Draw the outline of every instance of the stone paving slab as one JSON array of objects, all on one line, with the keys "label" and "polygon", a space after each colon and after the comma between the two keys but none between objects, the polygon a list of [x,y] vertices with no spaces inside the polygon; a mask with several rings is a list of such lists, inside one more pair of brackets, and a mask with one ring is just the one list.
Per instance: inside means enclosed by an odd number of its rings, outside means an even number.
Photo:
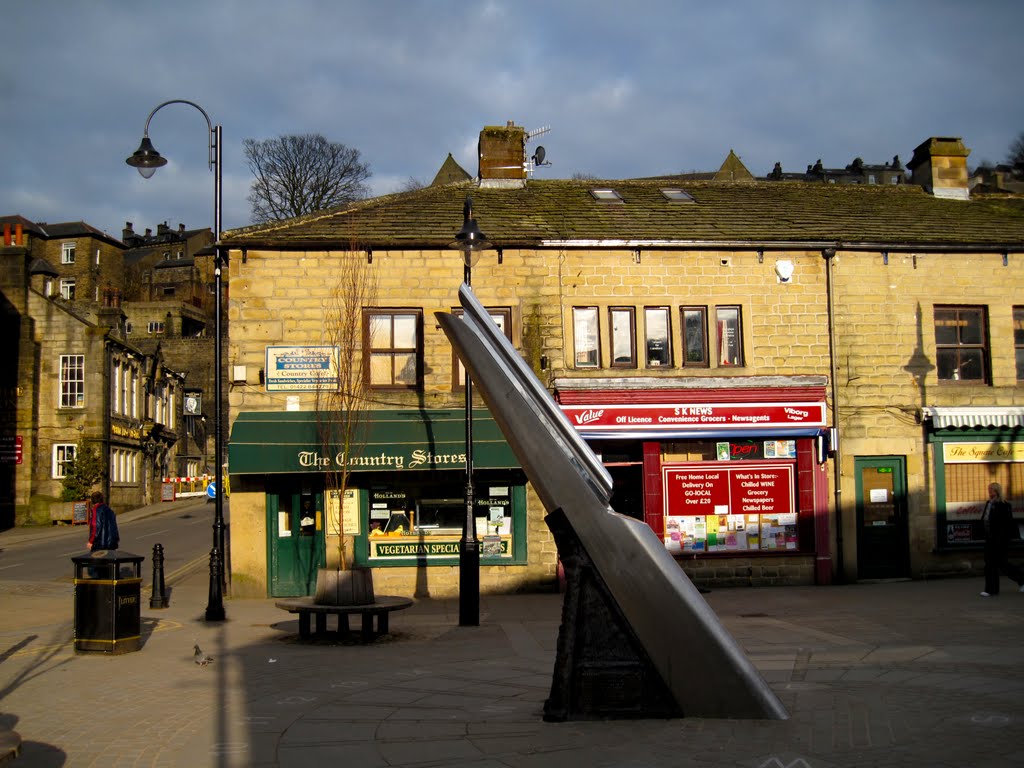
[{"label": "stone paving slab", "polygon": [[[457,627],[457,601],[421,600],[394,619],[391,635],[367,646],[332,639],[298,642],[298,620],[274,608],[272,600],[226,601],[227,621],[208,624],[202,619],[207,598],[204,573],[176,584],[165,610],[143,608],[143,649],[117,657],[74,654],[70,590],[0,591],[0,727],[19,732],[24,747],[15,766],[193,766],[289,768],[324,763],[395,768],[567,768],[571,766],[735,766],[739,768],[949,768],[1024,765],[1024,594],[982,602],[975,579],[844,586],[716,590],[705,597],[771,684],[790,713],[788,721],[694,719],[545,723],[541,713],[550,688],[561,603],[558,595],[483,596],[480,628]],[[216,660],[204,668],[191,662],[196,642]]]}]

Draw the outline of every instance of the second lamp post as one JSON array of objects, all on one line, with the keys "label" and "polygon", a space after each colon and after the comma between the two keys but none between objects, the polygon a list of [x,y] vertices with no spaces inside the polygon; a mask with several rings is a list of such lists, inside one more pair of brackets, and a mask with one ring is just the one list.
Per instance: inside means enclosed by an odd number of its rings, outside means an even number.
[{"label": "second lamp post", "polygon": [[[479,626],[480,592],[479,588],[480,542],[476,532],[474,505],[473,456],[472,382],[468,369],[465,369],[464,383],[465,393],[465,451],[466,455],[465,518],[463,530],[459,543],[459,626]],[[450,246],[463,252],[464,280],[467,287],[472,286],[472,266],[482,250],[489,248],[490,244],[472,216],[472,198],[467,196],[464,206],[464,225]]]}]

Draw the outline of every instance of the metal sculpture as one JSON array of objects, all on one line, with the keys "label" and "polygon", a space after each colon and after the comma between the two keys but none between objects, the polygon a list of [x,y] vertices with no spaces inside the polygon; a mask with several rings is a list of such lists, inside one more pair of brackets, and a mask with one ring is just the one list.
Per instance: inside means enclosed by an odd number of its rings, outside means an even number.
[{"label": "metal sculpture", "polygon": [[789,716],[777,697],[652,530],[641,521],[619,514],[609,506],[612,488],[610,476],[466,284],[459,289],[463,317],[438,311],[436,317],[471,376],[549,514],[547,519],[569,577],[551,694],[545,706],[545,720],[680,716],[785,719]]}]

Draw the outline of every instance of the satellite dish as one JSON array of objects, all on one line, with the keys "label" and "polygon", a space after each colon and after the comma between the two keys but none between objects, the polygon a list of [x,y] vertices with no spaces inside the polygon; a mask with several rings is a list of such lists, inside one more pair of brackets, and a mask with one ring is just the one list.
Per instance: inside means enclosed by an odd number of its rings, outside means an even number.
[{"label": "satellite dish", "polygon": [[546,154],[546,149],[542,146],[538,146],[533,156],[533,160],[536,165],[543,165]]}]

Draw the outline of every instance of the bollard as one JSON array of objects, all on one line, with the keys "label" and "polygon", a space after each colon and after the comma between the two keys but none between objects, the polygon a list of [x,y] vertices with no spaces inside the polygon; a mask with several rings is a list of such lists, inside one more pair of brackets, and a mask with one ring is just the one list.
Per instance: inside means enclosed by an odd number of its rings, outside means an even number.
[{"label": "bollard", "polygon": [[220,554],[216,547],[210,551],[210,574],[208,600],[205,616],[207,621],[222,621],[226,618],[223,603],[223,585],[220,566]]},{"label": "bollard", "polygon": [[164,572],[164,561],[163,548],[161,544],[157,543],[153,549],[153,569],[152,592],[149,606],[154,609],[167,608],[168,604],[165,593]]}]

